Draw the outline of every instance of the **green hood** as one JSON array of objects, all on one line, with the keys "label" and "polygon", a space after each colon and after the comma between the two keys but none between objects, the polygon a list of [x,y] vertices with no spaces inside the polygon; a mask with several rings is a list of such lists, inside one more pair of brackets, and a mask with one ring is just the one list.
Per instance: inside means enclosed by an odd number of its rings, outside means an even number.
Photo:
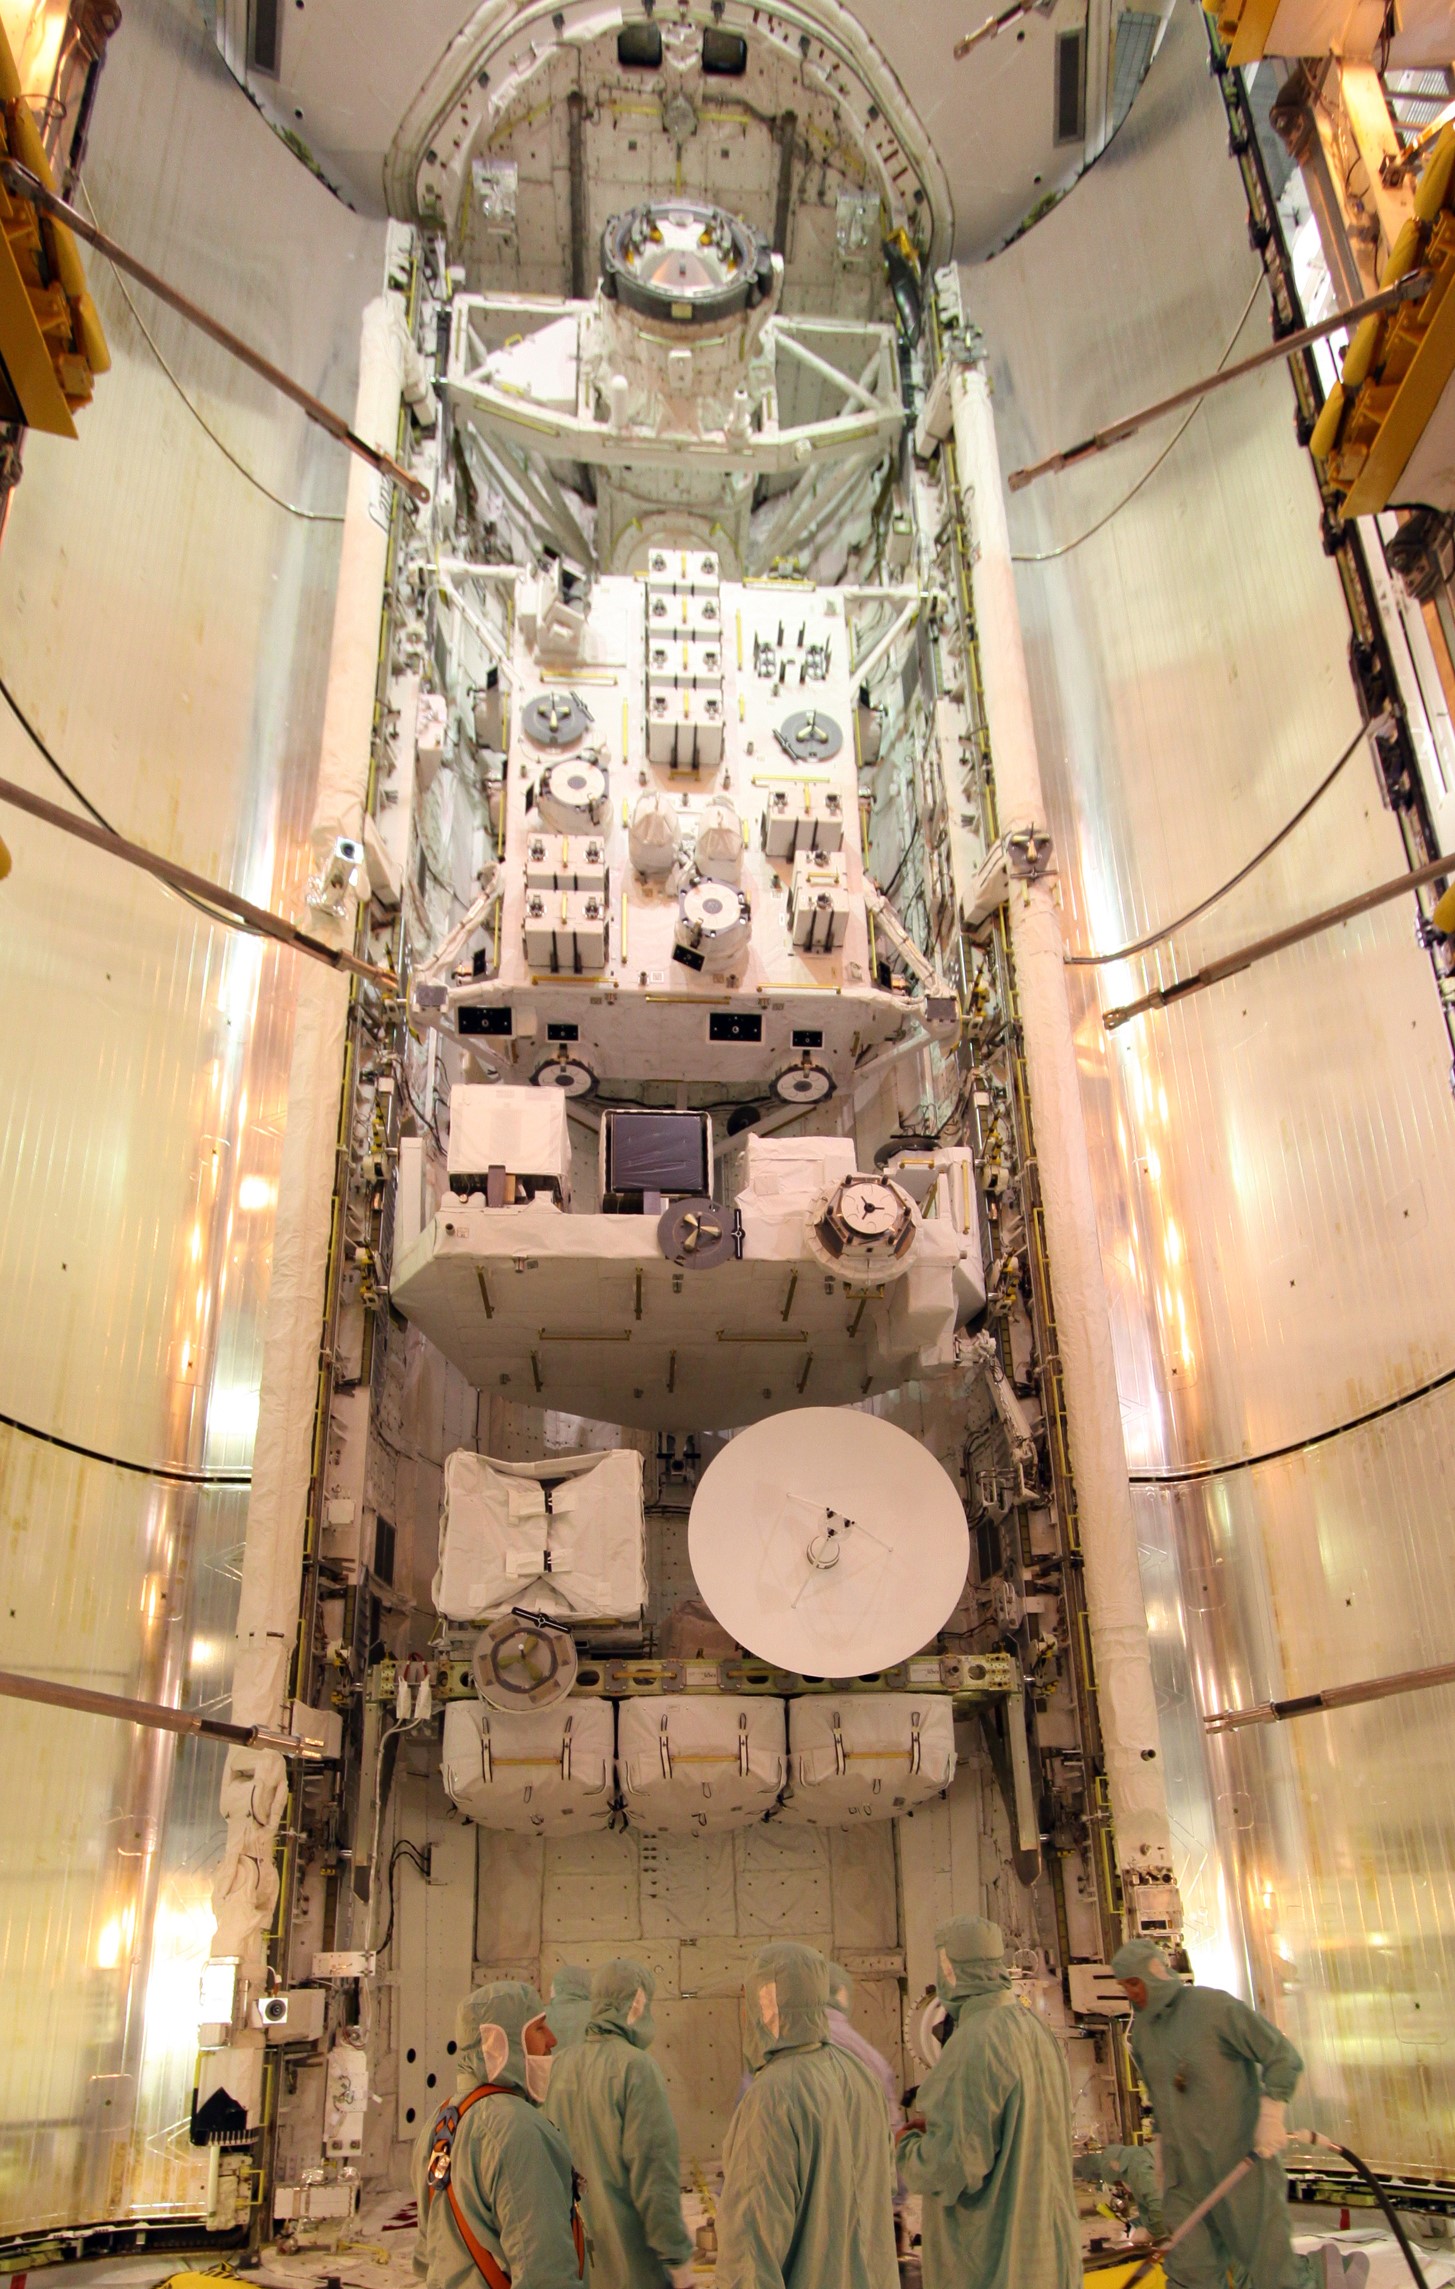
[{"label": "green hood", "polygon": [[630,1958],[614,1958],[596,1968],[590,1983],[590,2014],[587,2024],[587,2035],[619,2035],[645,2050],[650,2047],[655,2031],[650,2008],[655,1990],[655,1979],[650,1969]]},{"label": "green hood", "polygon": [[522,2039],[524,2027],[543,2012],[542,2000],[534,1987],[525,1982],[497,1981],[471,1991],[458,2008],[456,2027],[458,2092],[462,2096],[487,2081],[526,2091],[525,2057]]},{"label": "green hood", "polygon": [[829,1996],[830,2006],[846,2014],[852,2009],[853,1983],[851,1975],[840,1965],[830,1960],[828,1964]]},{"label": "green hood", "polygon": [[1139,1979],[1146,1985],[1147,2003],[1133,2012],[1136,2018],[1151,2019],[1160,2015],[1183,1989],[1184,1982],[1170,1970],[1165,1953],[1154,1941],[1134,1938],[1117,1951],[1109,1968],[1118,1980]]},{"label": "green hood", "polygon": [[1004,1944],[1000,1926],[981,1918],[957,1917],[939,1928],[934,1934],[937,1968],[937,1994],[956,2021],[965,2006],[1009,1990],[1010,1974],[1004,1965]]},{"label": "green hood", "polygon": [[750,2029],[761,2045],[765,2060],[784,2050],[822,2045],[827,2041],[828,1965],[820,1952],[797,1943],[777,1943],[761,1950],[746,1981]]}]

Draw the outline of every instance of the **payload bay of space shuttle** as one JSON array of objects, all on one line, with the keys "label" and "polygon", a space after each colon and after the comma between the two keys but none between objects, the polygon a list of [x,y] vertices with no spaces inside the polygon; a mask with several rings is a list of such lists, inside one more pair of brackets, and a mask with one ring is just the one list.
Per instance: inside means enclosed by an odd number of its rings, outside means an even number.
[{"label": "payload bay of space shuttle", "polygon": [[[1184,2289],[1455,2289],[1455,1583],[1448,1530],[1454,1113],[1455,849],[1455,330],[1455,31],[1433,6],[973,7],[852,0],[426,0],[134,1],[0,0],[0,916],[14,931],[16,1082],[0,1253],[15,1323],[0,1350],[0,1485],[16,1583],[0,1643],[15,1870],[0,1874],[0,2271],[60,2263],[108,2289],[252,2268],[274,2289],[562,2289],[536,2225],[575,2165],[593,2289],[1073,2289],[1081,2272]],[[593,2045],[641,2102],[647,2029],[656,2127],[608,2226],[570,2101]],[[842,2178],[793,2177],[817,2106]],[[757,2212],[752,2184],[795,2215],[771,2262]],[[851,2187],[885,2212],[834,2253]]]}]

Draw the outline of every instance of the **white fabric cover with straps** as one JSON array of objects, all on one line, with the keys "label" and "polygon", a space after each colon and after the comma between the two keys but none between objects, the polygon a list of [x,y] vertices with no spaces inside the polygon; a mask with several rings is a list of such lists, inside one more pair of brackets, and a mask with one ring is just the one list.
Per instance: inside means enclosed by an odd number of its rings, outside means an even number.
[{"label": "white fabric cover with straps", "polygon": [[645,1601],[645,1532],[642,1498],[642,1457],[633,1447],[599,1452],[561,1455],[542,1462],[504,1462],[460,1448],[446,1458],[438,1566],[432,1590],[437,1611],[451,1620],[482,1621],[520,1606],[572,1619],[637,1618]]},{"label": "white fabric cover with straps", "polygon": [[774,1805],[786,1775],[786,1735],[784,1702],[767,1696],[667,1695],[624,1699],[618,1707],[618,1774],[630,1825],[646,1832],[704,1832],[750,1825]]},{"label": "white fabric cover with straps", "polygon": [[791,1822],[842,1825],[850,1820],[891,1818],[947,1789],[956,1767],[952,1704],[948,1695],[833,1693],[797,1696],[789,1705],[789,1784],[779,1817]]},{"label": "white fabric cover with straps", "polygon": [[604,1699],[574,1697],[546,1710],[497,1713],[478,1702],[450,1701],[445,1706],[441,1771],[447,1793],[466,1818],[487,1828],[548,1836],[567,1835],[606,1826],[611,1813],[614,1734],[613,1705]]}]

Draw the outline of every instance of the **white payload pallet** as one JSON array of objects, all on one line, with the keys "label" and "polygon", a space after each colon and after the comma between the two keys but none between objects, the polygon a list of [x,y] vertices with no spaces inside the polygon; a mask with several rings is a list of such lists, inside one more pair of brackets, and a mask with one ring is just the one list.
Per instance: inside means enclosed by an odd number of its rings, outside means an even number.
[{"label": "white payload pallet", "polygon": [[640,1614],[646,1595],[641,1455],[633,1448],[569,1455],[532,1463],[504,1462],[460,1448],[447,1457],[438,1567],[432,1589],[437,1612],[455,1622],[483,1621],[522,1605],[569,1620],[633,1619]]},{"label": "white payload pallet", "polygon": [[770,1697],[630,1698],[621,1702],[618,1719],[618,1776],[630,1826],[646,1833],[699,1833],[745,1826],[760,1820],[774,1806],[786,1777],[785,1703]]},{"label": "white payload pallet", "polygon": [[468,1701],[449,1701],[444,1714],[442,1774],[446,1791],[462,1815],[483,1827],[555,1838],[607,1826],[613,1802],[614,1726],[610,1701],[575,1697],[547,1710],[498,1712]]},{"label": "white payload pallet", "polygon": [[948,1789],[956,1766],[952,1704],[945,1696],[815,1694],[793,1699],[789,1708],[789,1783],[779,1817],[791,1823],[832,1825],[892,1818]]}]

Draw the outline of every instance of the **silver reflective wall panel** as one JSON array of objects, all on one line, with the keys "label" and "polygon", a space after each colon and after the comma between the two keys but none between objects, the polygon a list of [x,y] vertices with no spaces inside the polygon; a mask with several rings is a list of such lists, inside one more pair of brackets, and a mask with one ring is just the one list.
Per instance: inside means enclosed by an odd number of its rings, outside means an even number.
[{"label": "silver reflective wall panel", "polygon": [[[1312,816],[1250,882],[1160,954],[1071,975],[1106,1263],[1194,1958],[1203,1977],[1250,1991],[1305,2051],[1308,2077],[1296,2109],[1383,2162],[1446,2164],[1455,2148],[1455,1762],[1447,1753],[1454,1692],[1247,1734],[1209,1754],[1203,1712],[1455,1657],[1455,1550],[1448,1491],[1455,1390],[1401,1407],[1358,1434],[1320,1436],[1416,1391],[1455,1365],[1455,1125],[1446,1034],[1410,904],[1398,905],[1108,1037],[1099,1009],[1401,869],[1403,847],[1362,749]],[[1321,551],[1317,496],[1281,368],[1207,400],[1174,443],[1176,421],[1011,498],[1012,533],[1069,948],[1113,949],[1185,911],[1235,871],[1302,802],[1358,727],[1339,581]],[[1123,133],[1069,199],[1002,257],[965,277],[966,301],[988,338],[1006,468],[1043,455],[1268,338],[1268,314],[1198,15],[1180,10]]]},{"label": "silver reflective wall panel", "polygon": [[[0,892],[4,963],[0,1319],[0,1666],[225,1711],[292,1020],[294,960],[216,927],[155,884],[12,813],[0,825],[16,864]],[[0,675],[78,785],[120,830],[289,913],[301,899],[346,471],[340,450],[173,316],[130,289],[153,350],[105,265],[90,263],[93,287],[115,358],[73,445],[34,436],[0,556]],[[201,1963],[209,1945],[221,1751],[7,1701],[0,1719],[0,2233],[200,2207],[206,2160],[187,2145]],[[382,283],[383,232],[346,213],[281,147],[245,101],[183,0],[130,0],[101,82],[85,187],[104,226],[342,411],[352,408],[361,308]],[[1,706],[0,771],[64,802],[65,792]],[[268,498],[201,427],[156,353],[232,456],[299,515]]]}]

